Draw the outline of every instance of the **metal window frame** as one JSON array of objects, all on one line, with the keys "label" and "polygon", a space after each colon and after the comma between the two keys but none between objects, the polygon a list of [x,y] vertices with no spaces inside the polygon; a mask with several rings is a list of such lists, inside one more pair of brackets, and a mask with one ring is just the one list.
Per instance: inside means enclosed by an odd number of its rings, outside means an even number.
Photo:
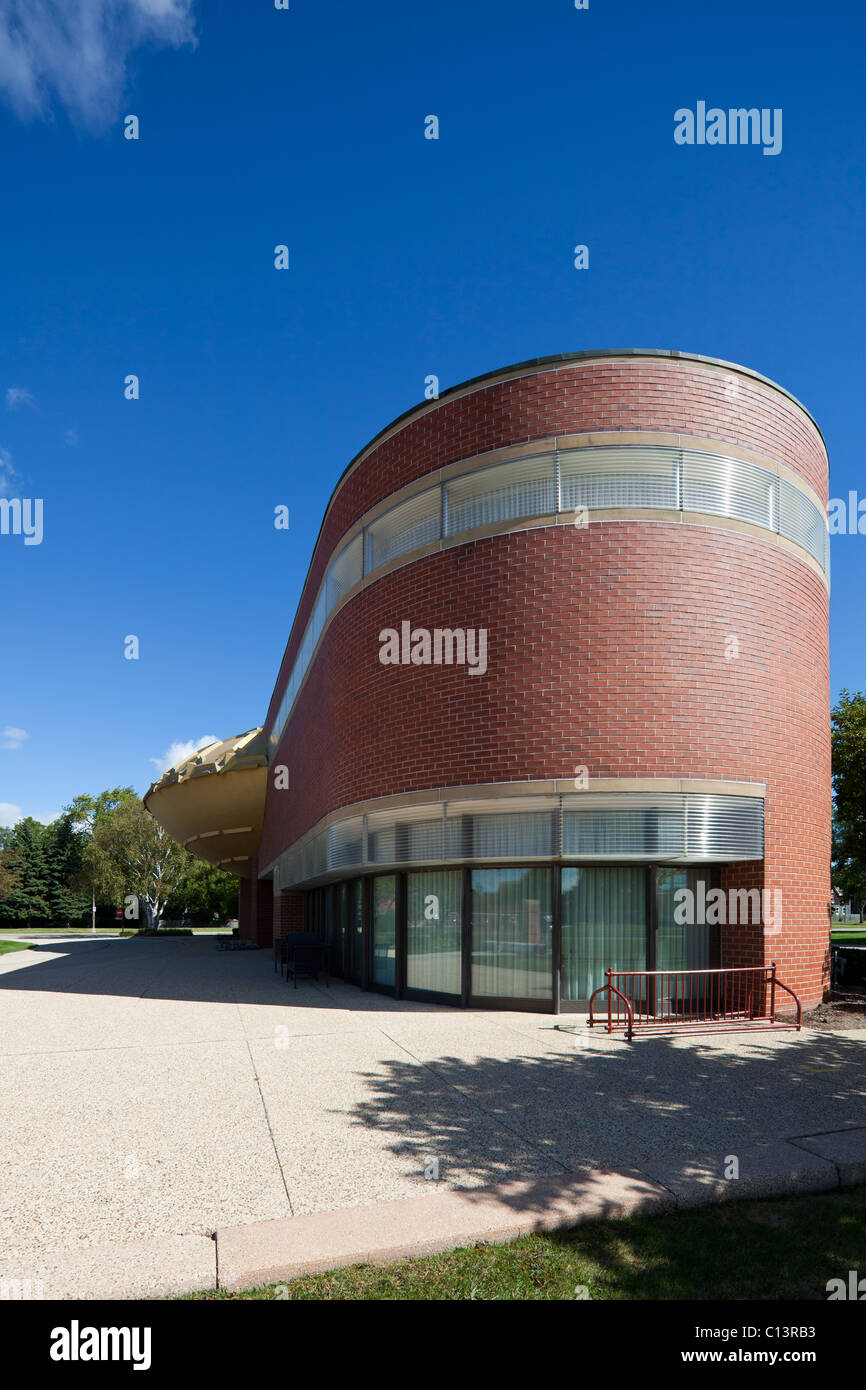
[{"label": "metal window frame", "polygon": [[[304,921],[323,925],[327,911],[325,895],[334,892],[333,923],[340,925],[339,894],[345,906],[347,932],[343,931],[343,980],[364,992],[377,993],[400,1000],[431,1003],[445,1006],[553,1014],[585,1011],[589,999],[564,999],[562,992],[563,960],[562,873],[569,868],[612,868],[618,865],[605,859],[573,866],[553,858],[541,864],[536,860],[503,864],[499,861],[479,862],[446,870],[461,873],[461,988],[459,993],[414,988],[407,985],[407,937],[408,874],[442,870],[438,865],[420,866],[384,874],[375,871],[304,891]],[[551,994],[547,999],[502,995],[473,994],[471,982],[472,948],[472,873],[493,870],[529,869],[546,866],[551,872]],[[372,965],[373,941],[373,887],[375,878],[395,878],[395,982],[393,986],[374,982]],[[665,867],[683,869],[705,867],[709,873],[711,888],[720,887],[722,864],[674,865],[645,864],[646,970],[656,969],[658,921],[658,869]],[[353,978],[356,945],[355,922],[356,893],[361,895],[362,933],[360,980]],[[718,968],[721,958],[721,926],[711,926],[709,968]],[[634,863],[621,862],[621,867],[636,867]],[[346,962],[346,934],[350,955]]]}]

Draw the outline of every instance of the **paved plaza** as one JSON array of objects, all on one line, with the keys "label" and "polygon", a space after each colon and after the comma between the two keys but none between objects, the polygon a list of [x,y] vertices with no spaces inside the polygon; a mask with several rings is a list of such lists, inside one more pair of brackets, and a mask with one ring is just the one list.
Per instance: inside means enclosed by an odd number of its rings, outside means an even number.
[{"label": "paved plaza", "polygon": [[210,1236],[216,1229],[503,1183],[565,1178],[603,1168],[658,1173],[658,1160],[738,1151],[757,1143],[866,1125],[866,1034],[811,1031],[647,1038],[630,1044],[587,1029],[583,1017],[460,1010],[366,994],[339,981],[290,987],[274,972],[270,952],[220,952],[208,938],[78,940],[40,942],[31,950],[0,957],[0,1048],[3,1078],[0,1135],[0,1267],[37,1256],[164,1237]]}]

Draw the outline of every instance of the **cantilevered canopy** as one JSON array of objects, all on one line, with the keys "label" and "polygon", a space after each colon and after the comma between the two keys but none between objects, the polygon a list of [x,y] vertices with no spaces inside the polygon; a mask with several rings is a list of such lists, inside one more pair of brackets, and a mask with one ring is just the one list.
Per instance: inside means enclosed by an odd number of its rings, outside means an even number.
[{"label": "cantilevered canopy", "polygon": [[170,769],[150,787],[143,799],[146,807],[167,832],[193,854],[239,876],[250,877],[253,858],[258,852],[265,801],[267,770],[266,746],[262,727],[235,737],[208,745]]}]

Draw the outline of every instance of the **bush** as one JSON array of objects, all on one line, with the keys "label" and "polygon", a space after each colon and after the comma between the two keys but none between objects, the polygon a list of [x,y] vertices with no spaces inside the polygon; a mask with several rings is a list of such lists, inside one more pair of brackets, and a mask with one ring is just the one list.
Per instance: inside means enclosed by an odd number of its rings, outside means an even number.
[{"label": "bush", "polygon": [[190,937],[194,935],[192,929],[180,928],[174,928],[154,929],[142,928],[133,934],[140,937]]}]

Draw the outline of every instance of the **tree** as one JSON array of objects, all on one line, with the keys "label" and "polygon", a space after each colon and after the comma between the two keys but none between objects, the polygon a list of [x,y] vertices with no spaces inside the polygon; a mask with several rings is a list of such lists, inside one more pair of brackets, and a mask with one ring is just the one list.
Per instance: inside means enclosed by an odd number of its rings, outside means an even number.
[{"label": "tree", "polygon": [[77,828],[70,814],[66,811],[46,828],[44,840],[49,874],[49,916],[52,922],[62,924],[82,918],[87,906],[87,902],[80,889],[76,887],[82,864],[84,835]]},{"label": "tree", "polygon": [[20,880],[13,867],[9,849],[4,838],[3,842],[0,846],[0,917],[2,917],[4,901],[9,897],[13,890],[19,886]]},{"label": "tree", "polygon": [[236,914],[238,905],[238,881],[236,877],[208,862],[189,855],[188,860],[188,871],[179,890],[172,894],[167,911],[168,918],[179,918],[185,914],[201,921],[211,921],[215,915],[224,920]]},{"label": "tree", "polygon": [[105,814],[94,819],[94,828],[84,856],[85,867],[95,887],[120,902],[132,896],[144,901],[148,929],[158,929],[169,897],[179,889],[188,872],[190,856],[153,818],[138,797],[123,799]]},{"label": "tree", "polygon": [[866,693],[851,694],[843,688],[832,714],[832,769],[834,800],[833,852],[834,884],[841,888],[846,897],[861,898],[866,887]]},{"label": "tree", "polygon": [[4,869],[12,875],[13,884],[0,903],[0,918],[28,926],[50,918],[52,879],[46,843],[46,828],[29,816],[20,822],[4,837],[6,844],[3,853]]},{"label": "tree", "polygon": [[104,791],[95,797],[88,794],[79,795],[64,809],[64,814],[69,814],[76,825],[87,833],[92,833],[96,825],[110,816],[115,809],[126,802],[138,802],[138,798],[133,788],[126,786]]},{"label": "tree", "polygon": [[833,824],[832,879],[834,888],[839,890],[844,904],[851,904],[855,912],[862,912],[866,897],[866,865],[854,859],[845,857],[841,847],[840,827],[834,814]]},{"label": "tree", "polygon": [[119,887],[115,882],[110,889],[106,886],[107,881],[106,866],[100,865],[92,847],[93,838],[96,827],[105,823],[115,809],[128,802],[139,802],[134,789],[130,787],[118,787],[101,792],[97,797],[85,793],[76,797],[64,811],[79,834],[81,850],[77,869],[73,877],[72,886],[79,891],[86,891],[91,899],[91,919],[95,928],[96,919],[96,899],[98,891],[116,905],[120,900]]}]

